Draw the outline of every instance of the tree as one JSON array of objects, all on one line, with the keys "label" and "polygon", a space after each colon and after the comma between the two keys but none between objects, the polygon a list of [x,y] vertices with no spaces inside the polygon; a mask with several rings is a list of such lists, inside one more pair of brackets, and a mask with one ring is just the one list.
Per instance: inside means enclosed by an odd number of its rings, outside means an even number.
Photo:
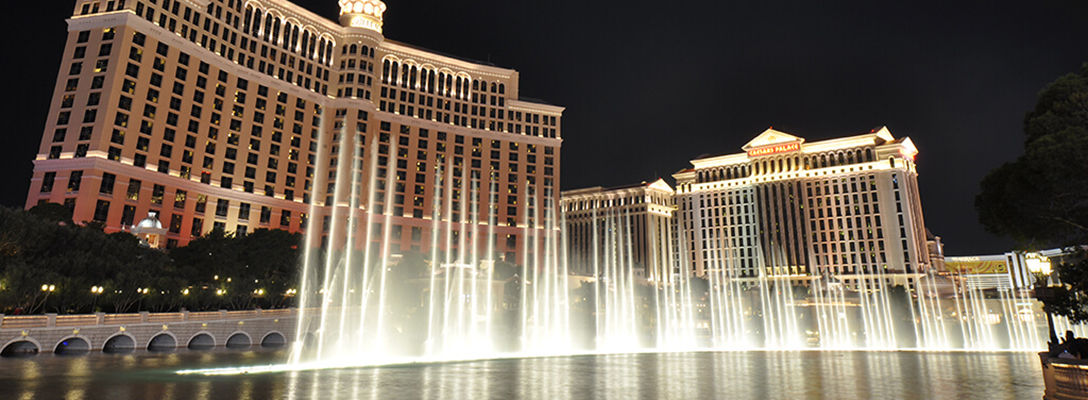
[{"label": "tree", "polygon": [[28,210],[29,213],[50,221],[67,224],[72,224],[72,212],[66,207],[58,203],[43,203],[35,206]]},{"label": "tree", "polygon": [[[1057,246],[1068,247],[1088,244],[1088,174],[1084,171],[1088,162],[1088,62],[1078,72],[1060,77],[1040,92],[1035,108],[1026,114],[1023,127],[1025,133],[1024,154],[1014,161],[1001,165],[983,179],[975,203],[981,224],[992,234],[1014,238],[1021,249],[1032,250]],[[1045,311],[1068,317],[1075,321],[1088,321],[1088,263],[1082,261],[1060,266],[1058,270],[1065,287],[1053,290],[1054,297],[1046,300]]]},{"label": "tree", "polygon": [[1026,137],[1024,154],[1014,161],[1005,164],[992,171],[981,183],[981,191],[974,201],[981,223],[990,232],[1000,236],[1010,236],[1026,249],[1053,246],[1081,245],[1088,236],[1088,174],[1083,171],[1088,162],[1088,62],[1079,73],[1064,76],[1049,85],[1040,93],[1036,107],[1025,116],[1024,127]]}]

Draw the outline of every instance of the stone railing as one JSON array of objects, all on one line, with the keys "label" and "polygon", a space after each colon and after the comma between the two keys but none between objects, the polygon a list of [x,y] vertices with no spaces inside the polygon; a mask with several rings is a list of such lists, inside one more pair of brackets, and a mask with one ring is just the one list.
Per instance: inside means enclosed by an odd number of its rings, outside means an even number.
[{"label": "stone railing", "polygon": [[6,316],[0,313],[0,329],[21,329],[123,325],[147,323],[171,323],[201,321],[243,320],[265,318],[279,318],[297,316],[298,312],[295,308],[287,309],[235,311],[192,312],[186,311],[167,313],[155,313],[145,312],[125,314],[109,314],[101,313],[77,315],[63,315],[51,314],[28,316]]},{"label": "stone railing", "polygon": [[1044,396],[1044,400],[1088,400],[1088,359],[1072,359],[1050,358],[1047,351],[1040,354],[1044,381],[1046,388]]}]

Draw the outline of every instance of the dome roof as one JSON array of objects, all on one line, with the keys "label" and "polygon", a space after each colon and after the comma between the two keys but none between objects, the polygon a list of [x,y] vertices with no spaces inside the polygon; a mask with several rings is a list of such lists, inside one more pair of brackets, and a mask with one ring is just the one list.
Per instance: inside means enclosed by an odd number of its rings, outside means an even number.
[{"label": "dome roof", "polygon": [[165,232],[165,229],[162,224],[157,218],[157,212],[149,212],[148,217],[139,222],[132,230],[133,233],[138,235],[143,233],[154,234],[161,234]]}]

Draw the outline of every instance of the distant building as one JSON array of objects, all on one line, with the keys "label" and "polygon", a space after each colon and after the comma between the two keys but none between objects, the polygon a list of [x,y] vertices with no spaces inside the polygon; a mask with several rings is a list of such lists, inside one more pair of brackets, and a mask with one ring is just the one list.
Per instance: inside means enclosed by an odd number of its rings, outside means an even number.
[{"label": "distant building", "polygon": [[481,248],[491,241],[508,259],[527,252],[526,236],[544,237],[544,216],[557,210],[562,107],[520,97],[518,71],[450,56],[386,39],[382,32],[385,4],[378,0],[341,0],[338,23],[284,0],[103,1],[77,0],[67,26],[69,33],[25,206],[54,201],[69,206],[75,221],[99,221],[112,233],[135,225],[137,216],[157,213],[165,226],[164,247],[181,246],[215,228],[242,234],[260,228],[326,232],[344,229],[344,215],[356,214],[357,245],[389,239],[394,252],[460,245],[461,241],[432,237],[433,220],[448,222],[454,235],[492,217],[494,239],[471,242]]},{"label": "distant building", "polygon": [[565,218],[567,252],[570,272],[585,276],[601,275],[608,264],[615,264],[628,269],[638,278],[656,280],[667,274],[673,262],[673,254],[669,249],[673,226],[672,218],[674,210],[672,203],[673,190],[662,178],[654,182],[611,188],[596,187],[561,192],[561,203]]},{"label": "distant building", "polygon": [[1058,248],[1034,252],[1012,251],[997,255],[951,256],[944,259],[945,269],[947,273],[963,279],[968,288],[981,290],[990,289],[1032,289],[1036,281],[1036,273],[1046,275],[1052,284],[1060,283],[1060,276],[1053,274],[1055,264],[1069,261],[1070,256],[1075,256],[1075,252],[1064,249]]},{"label": "distant building", "polygon": [[715,273],[734,279],[753,279],[763,276],[810,276],[831,275],[848,283],[868,274],[881,273],[898,283],[929,271],[931,263],[919,194],[914,156],[919,153],[909,138],[896,138],[884,127],[866,134],[814,142],[770,128],[744,146],[742,153],[696,159],[691,162],[693,167],[676,173],[676,213],[678,265],[696,275]]}]

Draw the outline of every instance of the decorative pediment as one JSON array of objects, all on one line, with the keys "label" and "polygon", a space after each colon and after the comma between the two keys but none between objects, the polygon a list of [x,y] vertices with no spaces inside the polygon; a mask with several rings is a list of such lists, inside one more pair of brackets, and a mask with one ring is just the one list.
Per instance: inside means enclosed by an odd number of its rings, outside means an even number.
[{"label": "decorative pediment", "polygon": [[655,189],[671,193],[675,190],[663,179],[659,178],[658,180],[648,185],[648,188]]},{"label": "decorative pediment", "polygon": [[769,128],[741,148],[745,151],[749,151],[753,149],[790,144],[797,143],[798,145],[804,142],[803,138],[798,137],[779,131]]}]

